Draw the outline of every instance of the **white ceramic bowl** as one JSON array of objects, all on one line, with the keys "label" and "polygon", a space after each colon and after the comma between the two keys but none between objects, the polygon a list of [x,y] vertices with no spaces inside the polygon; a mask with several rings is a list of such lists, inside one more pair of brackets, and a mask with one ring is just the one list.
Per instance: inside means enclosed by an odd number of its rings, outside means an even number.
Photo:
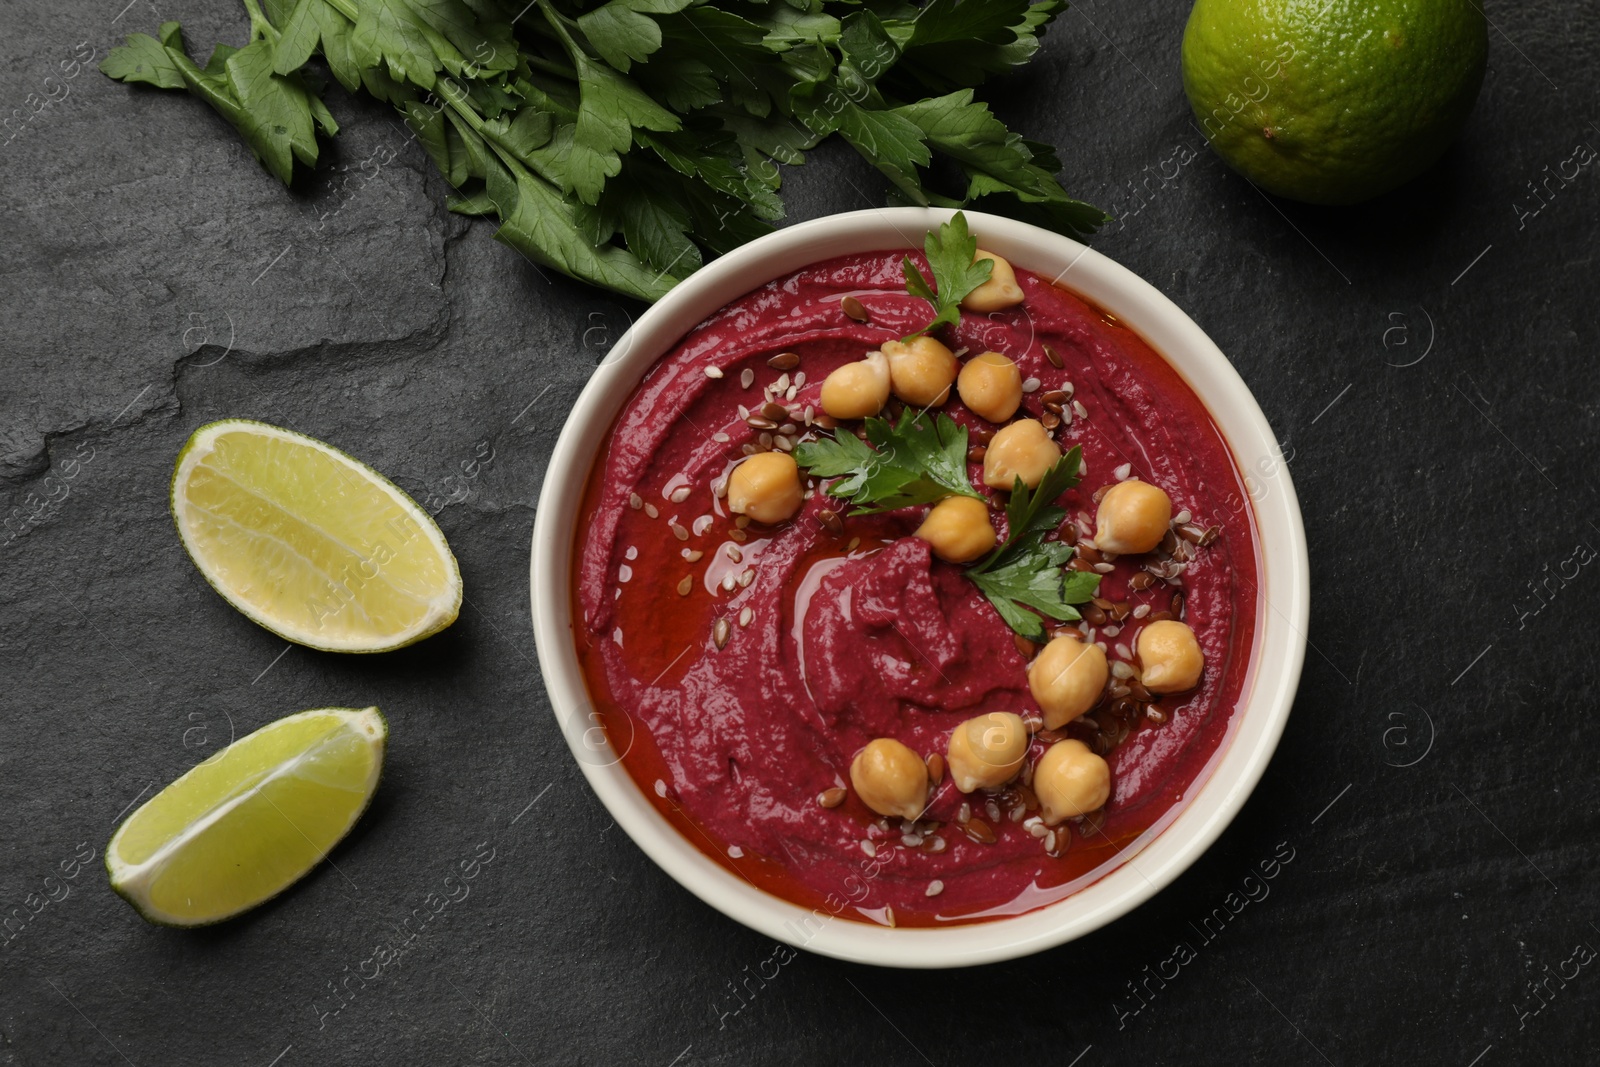
[{"label": "white ceramic bowl", "polygon": [[632,738],[606,739],[591,708],[575,650],[570,590],[576,519],[585,482],[610,424],[648,368],[709,314],[768,281],[829,257],[865,251],[920,248],[925,234],[954,214],[940,209],[893,208],[841,214],[786,228],[729,253],[692,275],[641,316],[596,371],[571,412],[546,472],[533,533],[531,576],[533,623],[541,671],[564,735],[591,786],[622,828],[668,874],[711,906],[764,935],[823,955],[885,966],[934,967],[980,964],[1026,955],[1079,937],[1123,915],[1173,881],[1218,837],[1242,806],[1263,772],[1285,726],[1303,663],[1309,606],[1309,565],[1299,505],[1273,433],[1247,387],[1216,345],[1172,302],[1133,273],[1076,241],[1024,223],[973,211],[966,214],[983,247],[1081,294],[1136,331],[1180,372],[1207,407],[1231,448],[1254,502],[1261,558],[1262,598],[1256,643],[1233,729],[1178,816],[1126,849],[1126,862],[1069,898],[1022,916],[941,929],[879,927],[812,912],[761,891],[712,861],[661,817],[619,762]]}]

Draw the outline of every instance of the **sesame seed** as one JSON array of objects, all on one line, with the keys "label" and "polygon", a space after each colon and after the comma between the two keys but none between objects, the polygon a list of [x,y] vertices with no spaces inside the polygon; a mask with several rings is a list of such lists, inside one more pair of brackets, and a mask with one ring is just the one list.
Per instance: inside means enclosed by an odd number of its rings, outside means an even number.
[{"label": "sesame seed", "polygon": [[1022,391],[1026,394],[1030,394],[1037,391],[1041,386],[1041,382],[1038,378],[1030,377],[1022,383]]},{"label": "sesame seed", "polygon": [[680,596],[687,596],[691,590],[693,585],[693,576],[686,576],[677,584],[677,591]]},{"label": "sesame seed", "polygon": [[1110,574],[1114,569],[1113,564],[1102,562],[1093,565],[1094,571],[1101,574]]},{"label": "sesame seed", "polygon": [[1146,604],[1141,604],[1133,609],[1132,613],[1132,617],[1136,619],[1142,619],[1149,615],[1151,610],[1150,605]]},{"label": "sesame seed", "polygon": [[689,496],[691,491],[688,486],[682,486],[672,492],[668,500],[674,503],[683,503]]},{"label": "sesame seed", "polygon": [[629,500],[629,504],[632,509],[639,510],[643,505],[643,501],[641,496],[636,492],[630,494]]},{"label": "sesame seed", "polygon": [[659,511],[653,504],[645,503],[643,509],[649,518],[655,519],[659,517]]},{"label": "sesame seed", "polygon": [[726,618],[717,620],[713,630],[713,642],[718,650],[723,649],[727,644],[731,631],[730,627]]},{"label": "sesame seed", "polygon": [[681,541],[686,541],[689,536],[689,531],[680,524],[674,521],[670,523],[670,527],[675,537]]},{"label": "sesame seed", "polygon": [[877,853],[876,845],[870,840],[861,840],[860,847],[864,854],[870,857],[875,857]]},{"label": "sesame seed", "polygon": [[723,371],[718,367],[714,366],[708,366],[703,369],[706,377],[713,379],[722,379],[724,375]]},{"label": "sesame seed", "polygon": [[1191,521],[1192,517],[1191,512],[1187,509],[1179,511],[1172,520],[1175,525],[1181,526]]},{"label": "sesame seed", "polygon": [[754,373],[753,369],[747,368],[741,372],[740,381],[741,387],[747,389],[754,383]]},{"label": "sesame seed", "polygon": [[747,606],[742,609],[738,618],[738,623],[741,628],[747,627],[753,619],[753,610]]},{"label": "sesame seed", "polygon": [[933,897],[938,895],[943,891],[944,885],[941,880],[934,880],[928,884],[924,894],[928,897]]},{"label": "sesame seed", "polygon": [[667,787],[664,781],[660,779],[657,779],[654,786],[656,794],[660,797],[665,798],[667,794]]},{"label": "sesame seed", "polygon": [[717,432],[712,436],[713,441],[720,444],[724,444],[728,443],[732,440],[728,434],[721,432]]},{"label": "sesame seed", "polygon": [[1088,418],[1088,412],[1084,405],[1079,400],[1073,400],[1072,404],[1072,408],[1077,417],[1085,419]]},{"label": "sesame seed", "polygon": [[1131,474],[1131,463],[1124,463],[1115,468],[1114,473],[1115,478],[1119,481],[1124,481],[1128,480]]},{"label": "sesame seed", "polygon": [[740,847],[736,845],[732,845],[728,847],[727,852],[730,858],[738,859],[743,857],[744,853]]},{"label": "sesame seed", "polygon": [[1132,660],[1132,653],[1126,644],[1118,642],[1115,646],[1115,651],[1118,656],[1126,660]]}]

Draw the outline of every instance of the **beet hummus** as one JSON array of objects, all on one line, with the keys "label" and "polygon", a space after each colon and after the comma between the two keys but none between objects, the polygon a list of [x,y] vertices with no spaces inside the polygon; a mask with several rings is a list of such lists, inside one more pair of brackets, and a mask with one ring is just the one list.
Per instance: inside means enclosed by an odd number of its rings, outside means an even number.
[{"label": "beet hummus", "polygon": [[[760,287],[711,315],[657,362],[622,409],[592,472],[579,518],[574,590],[577,645],[591,699],[640,788],[688,840],[756,886],[824,915],[887,925],[935,926],[1007,917],[1055,902],[1111,871],[1172,819],[1218,755],[1246,685],[1259,608],[1256,538],[1248,495],[1225,443],[1192,390],[1140,337],[1077,295],[1017,268],[1021,303],[985,314],[968,312],[937,336],[963,364],[991,351],[1016,364],[1022,405],[1006,422],[1033,419],[1063,452],[1081,447],[1082,481],[1058,498],[1067,515],[1051,538],[1078,549],[1067,568],[1101,579],[1079,622],[1043,621],[1051,636],[1066,635],[1102,652],[1110,670],[1089,711],[1051,729],[1030,685],[1029,666],[1042,647],[1017,635],[958,564],[944,561],[918,536],[928,504],[862,516],[801,467],[797,511],[770,525],[732,512],[728,483],[742,461],[862,425],[825,417],[820,390],[830,374],[927,325],[930,303],[906,293],[899,250],[832,258]],[[1011,780],[962,793],[946,761],[958,726],[991,711],[1021,716],[1027,757]],[[1160,488],[1171,501],[1154,550],[1133,554],[1096,551],[1096,511],[1110,488],[1136,481]],[[912,818],[872,809],[851,770],[874,739],[893,739],[927,764],[926,803]],[[1111,779],[1101,808],[1054,820],[1034,770],[1050,747],[1080,743]],[[1186,691],[1157,693],[1140,634],[1158,621],[1192,634],[1205,666]],[[985,485],[983,455],[1001,426],[978,415],[953,386],[939,409],[969,431],[969,487],[989,500],[996,534],[1006,537],[1005,492]]]}]

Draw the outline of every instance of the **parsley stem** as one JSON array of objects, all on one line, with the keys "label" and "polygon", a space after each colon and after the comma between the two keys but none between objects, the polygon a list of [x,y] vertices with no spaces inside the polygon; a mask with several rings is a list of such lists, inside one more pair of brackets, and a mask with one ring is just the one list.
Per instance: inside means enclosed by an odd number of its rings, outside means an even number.
[{"label": "parsley stem", "polygon": [[575,65],[580,65],[589,58],[579,47],[569,32],[563,18],[554,8],[549,0],[535,0],[551,27],[556,33]]},{"label": "parsley stem", "polygon": [[276,43],[280,36],[279,30],[273,27],[261,9],[257,0],[242,0],[250,20],[252,40],[261,39]]},{"label": "parsley stem", "polygon": [[[442,77],[437,80],[438,94],[476,132],[480,131],[484,121],[472,106],[466,89],[448,77]],[[490,146],[494,147],[491,140]]]}]

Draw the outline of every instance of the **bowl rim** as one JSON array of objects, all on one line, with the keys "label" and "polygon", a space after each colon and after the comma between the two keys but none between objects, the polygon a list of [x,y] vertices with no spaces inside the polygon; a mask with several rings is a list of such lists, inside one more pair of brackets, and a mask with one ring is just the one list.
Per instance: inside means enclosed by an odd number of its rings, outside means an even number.
[{"label": "bowl rim", "polygon": [[709,905],[753,930],[798,948],[843,960],[907,968],[965,966],[1007,960],[1065,943],[1119,918],[1170,884],[1212,844],[1237,814],[1264,772],[1288,719],[1304,661],[1310,597],[1309,560],[1296,492],[1276,438],[1251,392],[1222,352],[1190,317],[1144,279],[1077,241],[1029,224],[972,210],[963,212],[982,247],[1088,298],[1146,340],[1196,392],[1217,426],[1249,488],[1257,528],[1260,575],[1256,644],[1235,718],[1197,789],[1170,821],[1136,841],[1117,867],[1060,901],[1022,915],[946,928],[881,928],[806,908],[757,889],[708,857],[655,810],[597,726],[575,650],[570,573],[576,539],[576,512],[593,463],[615,417],[649,367],[708,315],[767,282],[813,263],[854,252],[920,248],[924,234],[955,215],[950,209],[902,207],[840,213],[784,228],[736,249],[695,272],[642,314],[601,362],[570,410],[545,471],[532,536],[530,595],[538,662],[554,715],[591,788],[630,838],[674,880]]}]

